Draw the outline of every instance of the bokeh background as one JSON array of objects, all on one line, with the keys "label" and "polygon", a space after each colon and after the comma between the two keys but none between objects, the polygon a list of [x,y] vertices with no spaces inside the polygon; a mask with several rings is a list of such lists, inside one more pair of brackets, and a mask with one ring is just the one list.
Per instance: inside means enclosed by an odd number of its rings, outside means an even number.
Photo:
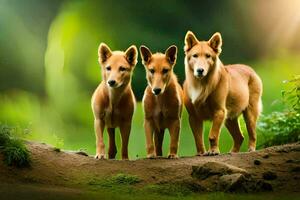
[{"label": "bokeh background", "polygon": [[[15,127],[19,135],[26,139],[47,143],[60,148],[73,150],[82,149],[93,155],[95,150],[95,138],[93,128],[93,117],[90,106],[91,95],[101,80],[101,73],[97,58],[97,49],[100,42],[105,42],[114,50],[125,50],[132,44],[139,46],[143,44],[149,47],[153,51],[163,51],[172,44],[177,45],[179,50],[175,71],[181,83],[184,81],[184,54],[183,49],[185,32],[192,30],[200,40],[207,40],[216,31],[221,32],[223,39],[223,50],[220,58],[225,64],[242,63],[252,66],[262,78],[264,85],[263,102],[265,115],[274,111],[282,111],[286,106],[280,101],[281,91],[286,86],[281,82],[300,73],[300,0],[283,1],[279,0],[261,0],[187,1],[158,0],[142,1],[128,1],[114,0],[110,1],[56,0],[0,0],[0,123]],[[145,143],[142,106],[139,102],[135,113],[129,146],[129,152],[132,159],[145,156]],[[186,110],[183,115],[179,155],[184,156],[194,155],[196,151],[192,134],[188,124]],[[144,68],[139,57],[139,62],[135,69],[132,84],[137,100],[141,100],[146,84]],[[233,141],[224,127],[219,141],[222,153],[229,151]],[[247,148],[247,134],[242,118],[241,125],[246,138],[242,148],[244,152]],[[165,134],[164,155],[168,153],[169,135]],[[208,145],[207,136],[210,124],[206,123],[205,135],[206,145]],[[258,145],[264,140],[263,133],[258,132]],[[120,147],[120,137],[117,138],[118,147]]]}]

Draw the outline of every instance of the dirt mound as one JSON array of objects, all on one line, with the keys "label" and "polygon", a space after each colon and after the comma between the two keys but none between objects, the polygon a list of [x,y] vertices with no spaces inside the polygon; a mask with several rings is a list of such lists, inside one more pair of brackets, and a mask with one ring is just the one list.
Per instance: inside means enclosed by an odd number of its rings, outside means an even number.
[{"label": "dirt mound", "polygon": [[[288,192],[300,192],[299,180],[300,180],[300,143],[273,147],[250,153],[224,154],[217,156],[208,157],[204,156],[192,157],[186,157],[171,160],[162,158],[158,159],[142,159],[129,161],[109,160],[96,160],[92,157],[76,152],[72,152],[60,151],[48,145],[30,142],[27,145],[31,152],[32,162],[31,167],[27,168],[22,168],[8,167],[2,162],[0,162],[0,191],[3,185],[28,185],[33,185],[63,187],[91,190],[95,187],[115,187],[115,184],[126,184],[135,189],[147,188],[151,190],[163,187],[171,187],[178,186],[192,192],[222,191],[229,192],[247,192],[270,191],[279,192],[283,191]],[[121,177],[120,181],[116,179]]]}]

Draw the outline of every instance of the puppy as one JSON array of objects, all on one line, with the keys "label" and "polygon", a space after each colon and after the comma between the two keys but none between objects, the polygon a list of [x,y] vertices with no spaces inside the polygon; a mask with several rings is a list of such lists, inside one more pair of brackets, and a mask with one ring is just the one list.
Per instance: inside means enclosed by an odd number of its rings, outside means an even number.
[{"label": "puppy", "polygon": [[[221,33],[216,33],[207,41],[199,41],[193,33],[188,31],[185,37],[185,44],[184,48],[185,54],[185,69],[186,79],[184,85],[184,102],[189,114],[189,121],[194,137],[198,154],[213,155],[219,154],[219,140],[220,130],[224,121],[232,137],[234,142],[231,152],[239,152],[242,143],[244,139],[239,126],[238,117],[243,114],[246,124],[249,136],[249,151],[254,151],[256,147],[256,122],[261,110],[262,82],[258,75],[249,66],[238,64],[224,66],[219,58],[221,52],[222,42]],[[210,148],[205,154],[205,149],[203,141],[203,120],[212,120],[212,126],[209,133]]]},{"label": "puppy", "polygon": [[137,63],[137,56],[138,54],[136,46],[130,46],[125,52],[119,51],[111,51],[109,47],[105,44],[101,42],[98,52],[102,73],[102,80],[92,96],[92,108],[94,116],[94,124],[96,136],[96,154],[95,158],[100,159],[105,159],[105,145],[103,141],[103,135],[104,129],[106,126],[109,137],[109,143],[108,158],[113,159],[115,158],[117,151],[115,140],[115,129],[119,126],[122,140],[122,159],[128,159],[128,143],[131,127],[132,118],[135,105],[135,98],[131,86],[131,79],[134,68]]},{"label": "puppy", "polygon": [[[181,87],[178,83],[176,76],[173,71],[176,62],[177,54],[177,47],[172,44],[165,52],[165,54],[159,53],[152,54],[148,48],[144,46],[140,46],[140,52],[146,71],[146,77],[148,82],[148,86],[145,90],[143,98],[143,106],[145,114],[144,128],[145,128],[147,152],[147,157],[152,158],[156,156],[162,156],[162,147],[165,128],[168,128],[170,133],[170,149],[168,158],[177,158],[177,153],[181,123],[181,117],[183,102],[183,93]],[[153,133],[154,134],[155,148],[153,144]]]}]

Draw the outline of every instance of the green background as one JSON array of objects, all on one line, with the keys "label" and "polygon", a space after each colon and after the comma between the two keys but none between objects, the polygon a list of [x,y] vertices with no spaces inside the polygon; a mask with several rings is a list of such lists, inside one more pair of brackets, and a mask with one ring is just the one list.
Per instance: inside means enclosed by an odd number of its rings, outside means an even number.
[{"label": "green background", "polygon": [[[174,43],[179,48],[178,59],[175,70],[180,82],[184,81],[183,45],[186,32],[190,30],[196,34],[199,40],[207,40],[216,31],[222,32],[223,42],[221,58],[224,64],[243,63],[252,66],[262,78],[264,86],[263,101],[265,115],[273,111],[282,111],[285,107],[280,100],[282,88],[287,87],[281,82],[300,73],[300,22],[299,1],[293,0],[284,2],[279,0],[269,1],[240,1],[236,0],[216,1],[123,1],[119,0],[107,1],[75,1],[0,0],[0,122],[17,128],[21,137],[50,144],[65,149],[85,149],[92,155],[95,150],[95,140],[93,128],[93,118],[90,106],[91,95],[101,80],[101,74],[97,56],[97,49],[101,41],[105,42],[114,50],[124,50],[133,44],[139,46],[143,44],[149,47],[153,52],[158,51],[164,52],[167,47]],[[135,112],[129,146],[129,153],[131,158],[146,156],[142,106],[139,102]],[[196,151],[191,131],[188,124],[186,110],[183,114],[179,155],[184,156],[194,155]],[[145,72],[140,59],[134,71],[132,86],[135,94],[140,101],[146,86]],[[220,148],[222,152],[230,151],[232,140],[227,130],[223,128],[220,141]],[[243,152],[247,149],[247,135],[242,118],[241,125],[246,138],[242,147]],[[164,155],[168,153],[169,135],[165,134]],[[263,133],[258,132],[258,145],[264,140]],[[206,123],[205,135],[206,145],[208,144],[207,135],[210,123]],[[120,146],[120,137],[117,137],[118,148]]]}]

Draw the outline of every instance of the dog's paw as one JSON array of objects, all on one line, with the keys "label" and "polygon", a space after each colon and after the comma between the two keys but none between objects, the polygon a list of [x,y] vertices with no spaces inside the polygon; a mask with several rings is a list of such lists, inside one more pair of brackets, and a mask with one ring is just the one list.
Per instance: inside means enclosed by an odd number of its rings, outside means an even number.
[{"label": "dog's paw", "polygon": [[255,151],[255,147],[249,147],[248,152],[254,152]]},{"label": "dog's paw", "polygon": [[105,154],[96,154],[94,158],[96,159],[100,159],[101,160],[105,159]]},{"label": "dog's paw", "polygon": [[215,156],[220,154],[219,150],[210,150],[205,153],[204,152],[204,156]]},{"label": "dog's paw", "polygon": [[235,149],[233,149],[228,153],[233,154],[239,153],[239,150]]},{"label": "dog's paw", "polygon": [[168,157],[168,159],[178,159],[178,156],[175,154],[169,154]]},{"label": "dog's paw", "polygon": [[195,155],[197,156],[201,156],[205,155],[206,152],[199,152]]},{"label": "dog's paw", "polygon": [[147,159],[152,159],[156,158],[156,155],[154,154],[148,154],[147,157]]}]

